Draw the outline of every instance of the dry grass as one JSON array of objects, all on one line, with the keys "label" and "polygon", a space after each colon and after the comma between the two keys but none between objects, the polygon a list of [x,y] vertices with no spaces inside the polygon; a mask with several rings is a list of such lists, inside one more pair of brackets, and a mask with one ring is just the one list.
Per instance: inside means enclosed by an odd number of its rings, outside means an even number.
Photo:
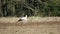
[{"label": "dry grass", "polygon": [[29,17],[27,22],[25,23],[26,22],[21,23],[23,22],[18,22],[18,19],[20,18],[16,17],[3,17],[1,18],[0,19],[0,34],[60,34],[60,17]]}]

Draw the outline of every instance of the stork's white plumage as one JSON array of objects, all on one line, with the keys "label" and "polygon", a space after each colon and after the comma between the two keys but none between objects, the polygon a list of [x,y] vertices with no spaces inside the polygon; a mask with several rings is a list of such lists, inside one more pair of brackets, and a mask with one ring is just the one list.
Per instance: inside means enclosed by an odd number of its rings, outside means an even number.
[{"label": "stork's white plumage", "polygon": [[27,19],[27,14],[26,16],[21,18],[21,19],[26,21]]},{"label": "stork's white plumage", "polygon": [[18,21],[27,21],[27,14],[25,17],[21,17]]}]

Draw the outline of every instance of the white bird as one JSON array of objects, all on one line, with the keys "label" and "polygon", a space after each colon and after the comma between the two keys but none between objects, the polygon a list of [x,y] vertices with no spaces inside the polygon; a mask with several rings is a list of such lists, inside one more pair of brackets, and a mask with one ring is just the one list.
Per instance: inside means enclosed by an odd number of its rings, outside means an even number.
[{"label": "white bird", "polygon": [[25,17],[21,17],[18,21],[27,21],[27,14]]}]

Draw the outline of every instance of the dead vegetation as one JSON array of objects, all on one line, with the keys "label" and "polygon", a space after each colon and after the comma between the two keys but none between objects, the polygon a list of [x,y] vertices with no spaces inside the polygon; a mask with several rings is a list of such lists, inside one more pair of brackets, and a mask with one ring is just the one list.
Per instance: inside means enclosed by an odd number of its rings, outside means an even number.
[{"label": "dead vegetation", "polygon": [[22,22],[18,22],[18,19],[20,18],[14,17],[2,17],[4,18],[0,18],[0,34],[60,34],[60,17],[29,17],[27,22],[26,23]]},{"label": "dead vegetation", "polygon": [[21,22],[23,21],[18,22],[18,19],[20,18],[16,17],[2,17],[4,18],[0,18],[0,24],[4,24],[1,26],[6,25],[11,25],[9,26],[15,25],[13,26],[17,25],[15,26],[23,24],[21,25],[40,25],[38,24],[44,25],[42,24],[51,25],[56,24],[60,24],[59,21],[60,23],[60,17],[29,17],[27,21],[28,22]]}]

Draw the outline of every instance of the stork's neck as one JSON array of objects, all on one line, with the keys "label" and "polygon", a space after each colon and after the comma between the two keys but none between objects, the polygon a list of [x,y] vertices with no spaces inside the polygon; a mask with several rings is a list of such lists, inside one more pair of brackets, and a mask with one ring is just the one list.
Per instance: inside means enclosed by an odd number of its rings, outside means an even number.
[{"label": "stork's neck", "polygon": [[27,14],[25,17],[27,18]]}]

